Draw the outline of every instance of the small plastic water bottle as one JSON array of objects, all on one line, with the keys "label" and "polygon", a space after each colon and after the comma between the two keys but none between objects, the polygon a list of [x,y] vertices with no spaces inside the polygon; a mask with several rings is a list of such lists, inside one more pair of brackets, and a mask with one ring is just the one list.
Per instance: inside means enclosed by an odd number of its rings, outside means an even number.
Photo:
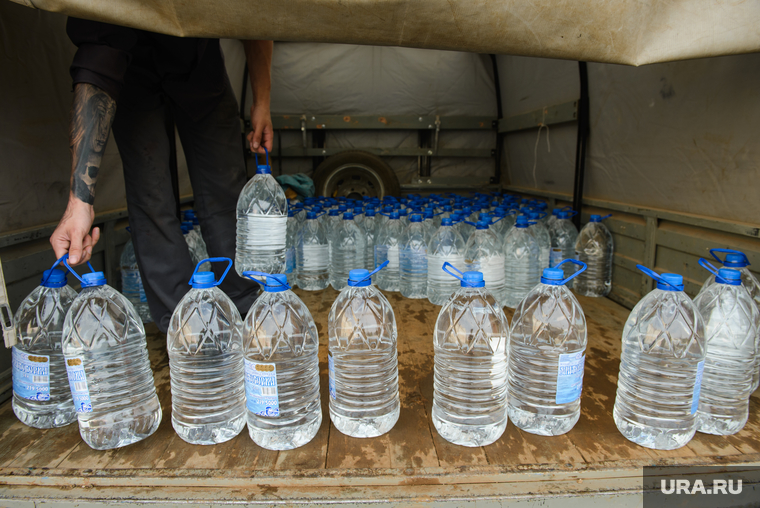
[{"label": "small plastic water bottle", "polygon": [[621,360],[613,418],[621,434],[631,441],[644,447],[662,450],[678,449],[688,443],[696,431],[696,419],[706,352],[704,321],[696,306],[683,290],[683,279],[681,275],[668,273],[660,275],[638,264],[640,270],[657,281],[657,287],[641,299],[631,312],[623,330]]},{"label": "small plastic water bottle", "polygon": [[528,230],[529,225],[527,217],[518,215],[514,227],[510,229],[504,242],[503,252],[505,252],[505,287],[506,291],[505,306],[515,309],[519,303],[535,286],[539,281],[539,271],[538,267],[539,257],[539,249],[537,240]]},{"label": "small plastic water bottle", "polygon": [[375,263],[378,267],[388,261],[388,266],[377,275],[376,282],[379,289],[387,291],[400,291],[400,243],[404,228],[398,212],[393,211],[390,215],[387,222],[382,227],[378,233],[375,245]]},{"label": "small plastic water bottle", "polygon": [[390,431],[397,421],[400,413],[397,355],[397,329],[393,311],[388,301],[372,284],[371,277],[389,263],[385,263],[372,272],[365,269],[350,270],[347,286],[341,292],[331,307],[328,320],[329,344],[328,368],[329,376],[329,404],[331,420],[337,429],[348,436],[362,438],[375,437]]},{"label": "small plastic water bottle", "polygon": [[364,260],[366,253],[366,240],[365,233],[356,225],[352,211],[343,213],[343,219],[334,232],[334,238],[330,252],[330,284],[334,289],[339,290],[345,287],[348,276],[349,268],[358,260]]},{"label": "small plastic water bottle", "polygon": [[471,447],[485,446],[494,442],[502,435],[507,425],[508,380],[507,375],[508,346],[510,333],[508,323],[500,305],[486,287],[481,272],[450,273],[451,265],[447,264],[442,269],[461,280],[461,286],[443,306],[436,321],[434,333],[434,385],[432,419],[434,425],[441,437],[454,444]]},{"label": "small plastic water bottle", "polygon": [[[575,249],[578,232],[575,226],[570,219],[574,212],[566,211],[560,211],[557,220],[552,226],[550,232],[551,240],[550,267],[553,267],[565,259],[572,259],[575,255]],[[575,269],[571,264],[564,264],[565,278],[570,276]],[[568,285],[572,288],[572,280]]]},{"label": "small plastic water bottle", "polygon": [[465,268],[469,271],[477,271],[481,273],[484,279],[486,287],[496,299],[500,306],[504,306],[506,301],[505,270],[505,257],[502,248],[499,244],[496,236],[489,228],[489,218],[476,222],[475,230],[466,243],[464,254]]},{"label": "small plastic water bottle", "polygon": [[133,305],[144,323],[150,323],[152,320],[140,274],[133,243],[130,237],[125,245],[120,258],[120,267],[122,287],[122,293]]},{"label": "small plastic water bottle", "polygon": [[310,291],[324,290],[329,284],[329,253],[327,236],[314,211],[308,211],[304,222],[298,233],[296,244],[297,274],[298,286],[302,289]]},{"label": "small plastic water bottle", "polygon": [[753,377],[757,369],[757,337],[760,330],[760,312],[746,289],[742,284],[740,271],[728,268],[717,270],[703,258],[698,263],[713,273],[716,282],[697,296],[694,302],[705,321],[705,337],[707,350],[697,416],[697,430],[704,433],[720,435],[730,435],[739,432],[747,422],[749,411],[749,398],[752,392]]},{"label": "small plastic water bottle", "polygon": [[458,281],[442,271],[442,266],[447,262],[455,267],[464,269],[465,265],[464,259],[465,243],[460,233],[455,229],[451,218],[443,218],[440,228],[436,231],[428,244],[427,291],[428,300],[435,305],[443,305],[457,289],[459,285]]},{"label": "small plastic water bottle", "polygon": [[161,407],[156,393],[143,324],[132,304],[122,295],[107,284],[103,272],[86,273],[81,277],[67,264],[68,254],[61,259],[71,273],[80,279],[82,290],[72,303],[64,321],[62,346],[70,388],[79,423],[81,437],[90,447],[100,450],[122,447],[144,439],[156,431],[162,418]]},{"label": "small plastic water bottle", "polygon": [[227,258],[211,258],[202,262],[228,262],[228,266],[219,281],[215,280],[213,272],[199,272],[200,262],[190,280],[192,288],[179,302],[172,315],[167,333],[167,347],[169,359],[172,399],[172,424],[179,437],[190,444],[205,445],[225,442],[238,435],[246,423],[243,364],[242,321],[235,304],[217,286],[222,282],[232,266],[232,260]]},{"label": "small plastic water bottle", "polygon": [[[519,304],[513,317],[509,350],[509,419],[519,428],[529,433],[548,436],[565,434],[573,428],[580,416],[580,404],[587,338],[586,320],[582,308],[570,290],[566,286],[567,281],[560,265],[553,268],[545,268],[540,282]],[[566,260],[561,263],[571,262],[583,267],[570,277],[574,277],[585,270],[585,264],[575,260]]]},{"label": "small plastic water bottle", "polygon": [[551,246],[551,238],[548,230],[542,222],[541,223],[542,214],[538,212],[531,212],[529,215],[529,222],[530,226],[528,230],[537,240],[539,249],[539,271],[549,267]]},{"label": "small plastic water bottle", "polygon": [[298,220],[295,216],[295,210],[289,209],[288,212],[288,218],[286,224],[286,243],[285,266],[285,273],[288,279],[288,284],[292,287],[296,287],[297,273],[297,268],[295,248],[296,236],[300,226]]},{"label": "small plastic water bottle", "polygon": [[374,267],[374,248],[378,230],[377,226],[378,222],[378,217],[374,208],[366,208],[364,220],[362,221],[361,228],[365,234],[366,245],[364,266],[366,269],[370,269]]},{"label": "small plastic water bottle", "polygon": [[243,338],[245,362],[245,386],[249,433],[253,441],[261,447],[272,450],[287,450],[302,446],[312,440],[318,431],[322,421],[319,386],[318,333],[311,314],[305,304],[290,290],[283,274],[264,274],[260,272],[245,272],[244,276],[263,282],[264,292],[253,304],[243,324]]},{"label": "small plastic water bottle", "polygon": [[405,228],[400,241],[400,292],[405,298],[418,299],[427,298],[427,248],[428,236],[427,227],[423,221],[422,216],[418,214],[412,214],[409,220],[409,225]]},{"label": "small plastic water bottle", "polygon": [[577,259],[587,264],[588,268],[585,272],[574,280],[573,290],[579,295],[591,297],[605,297],[610,293],[612,281],[613,253],[613,237],[602,221],[611,216],[590,215],[590,222],[582,228],[576,241],[575,252]]},{"label": "small plastic water bottle", "polygon": [[266,165],[259,165],[256,155],[257,173],[244,187],[239,197],[237,205],[237,239],[235,269],[239,274],[251,270],[277,274],[285,270],[285,259],[287,228],[288,202],[282,189],[272,175],[267,153]]},{"label": "small plastic water bottle", "polygon": [[62,332],[65,315],[76,296],[76,292],[68,286],[65,272],[52,268],[43,273],[41,284],[26,297],[17,310],[14,321],[18,343],[12,348],[13,410],[18,419],[27,426],[40,429],[45,429],[64,426],[76,421],[76,414],[69,388],[62,348]]}]

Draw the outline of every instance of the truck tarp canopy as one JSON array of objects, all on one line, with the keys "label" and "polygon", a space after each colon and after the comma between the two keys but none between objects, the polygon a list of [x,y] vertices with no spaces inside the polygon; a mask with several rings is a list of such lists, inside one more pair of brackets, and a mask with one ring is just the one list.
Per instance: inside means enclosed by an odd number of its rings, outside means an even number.
[{"label": "truck tarp canopy", "polygon": [[616,0],[341,0],[293,0],[276,2],[256,0],[55,0],[12,0],[30,7],[177,36],[343,43],[437,49],[542,57],[635,65],[760,51],[760,4],[755,0]]}]

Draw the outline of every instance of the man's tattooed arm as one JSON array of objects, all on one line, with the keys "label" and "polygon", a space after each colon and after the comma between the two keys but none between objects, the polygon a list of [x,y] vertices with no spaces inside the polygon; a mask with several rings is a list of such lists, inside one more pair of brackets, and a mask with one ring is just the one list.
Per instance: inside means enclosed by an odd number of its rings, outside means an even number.
[{"label": "man's tattooed arm", "polygon": [[99,169],[110,131],[117,104],[105,91],[91,84],[85,83],[77,83],[74,90],[74,101],[71,112],[70,133],[70,146],[72,158],[71,194],[83,202],[92,205],[94,201],[95,189]]}]

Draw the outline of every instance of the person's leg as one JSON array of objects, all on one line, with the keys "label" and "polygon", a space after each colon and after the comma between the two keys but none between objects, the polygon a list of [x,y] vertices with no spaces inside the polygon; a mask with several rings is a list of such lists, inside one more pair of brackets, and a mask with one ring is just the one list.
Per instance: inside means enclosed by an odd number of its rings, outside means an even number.
[{"label": "person's leg", "polygon": [[[208,252],[211,257],[227,257],[234,261],[236,245],[236,208],[238,197],[247,180],[237,103],[228,80],[225,95],[217,107],[204,118],[194,122],[178,107],[172,108],[188,166],[189,174],[194,194],[194,204]],[[258,294],[258,283],[242,278],[232,268],[220,287],[233,301],[244,318]],[[218,278],[226,267],[216,263],[213,269]]]},{"label": "person's leg", "polygon": [[152,317],[161,331],[166,332],[172,314],[177,304],[190,288],[188,282],[194,267],[176,213],[176,202],[172,188],[169,160],[169,144],[165,126],[165,109],[163,107],[148,112],[117,108],[113,126],[114,137],[122,158],[130,224],[135,251]]}]

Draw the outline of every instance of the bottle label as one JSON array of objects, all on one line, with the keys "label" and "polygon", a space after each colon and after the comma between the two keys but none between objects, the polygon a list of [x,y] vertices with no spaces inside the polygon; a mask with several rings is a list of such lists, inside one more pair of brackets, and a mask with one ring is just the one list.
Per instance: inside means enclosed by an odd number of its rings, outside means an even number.
[{"label": "bottle label", "polygon": [[583,350],[575,353],[560,354],[559,358],[557,380],[557,385],[555,401],[556,404],[564,404],[573,402],[581,397],[583,376],[584,372],[585,356]]},{"label": "bottle label", "polygon": [[279,407],[277,383],[276,368],[275,364],[269,363],[260,363],[245,359],[245,384],[247,405],[247,409],[257,415],[269,417],[279,417]]},{"label": "bottle label", "polygon": [[332,354],[328,354],[328,384],[329,394],[332,400],[336,400],[336,395],[334,375],[334,362]]},{"label": "bottle label", "polygon": [[328,245],[311,244],[313,245],[303,245],[303,266],[304,271],[323,271],[328,269],[328,259],[329,258]]},{"label": "bottle label", "polygon": [[562,249],[556,248],[552,248],[550,255],[550,267],[554,267],[562,261],[564,260],[564,254]]},{"label": "bottle label", "polygon": [[702,380],[705,361],[702,361],[697,364],[696,380],[693,392],[691,408],[690,414],[695,414],[698,410],[701,387]]},{"label": "bottle label", "polygon": [[389,263],[387,267],[389,269],[393,269],[398,270],[400,265],[399,253],[399,249],[398,245],[394,245],[387,248],[387,259]]},{"label": "bottle label", "polygon": [[[246,248],[250,249],[268,251],[283,251],[286,247],[287,215],[268,215],[248,214],[245,218],[237,220],[246,222],[242,226],[246,228],[248,233],[245,244]],[[238,225],[239,231],[242,225]]]},{"label": "bottle label", "polygon": [[294,248],[292,247],[286,250],[286,264],[285,273],[290,275],[293,271],[295,266],[295,261]]},{"label": "bottle label", "polygon": [[20,350],[15,345],[12,349],[12,373],[13,391],[19,397],[30,400],[37,401],[46,401],[50,400],[50,369],[49,356],[32,354],[28,354]]},{"label": "bottle label", "polygon": [[74,357],[65,359],[68,378],[76,413],[88,413],[92,412],[92,406],[88,386],[86,379],[84,367],[84,359],[81,357]]}]

